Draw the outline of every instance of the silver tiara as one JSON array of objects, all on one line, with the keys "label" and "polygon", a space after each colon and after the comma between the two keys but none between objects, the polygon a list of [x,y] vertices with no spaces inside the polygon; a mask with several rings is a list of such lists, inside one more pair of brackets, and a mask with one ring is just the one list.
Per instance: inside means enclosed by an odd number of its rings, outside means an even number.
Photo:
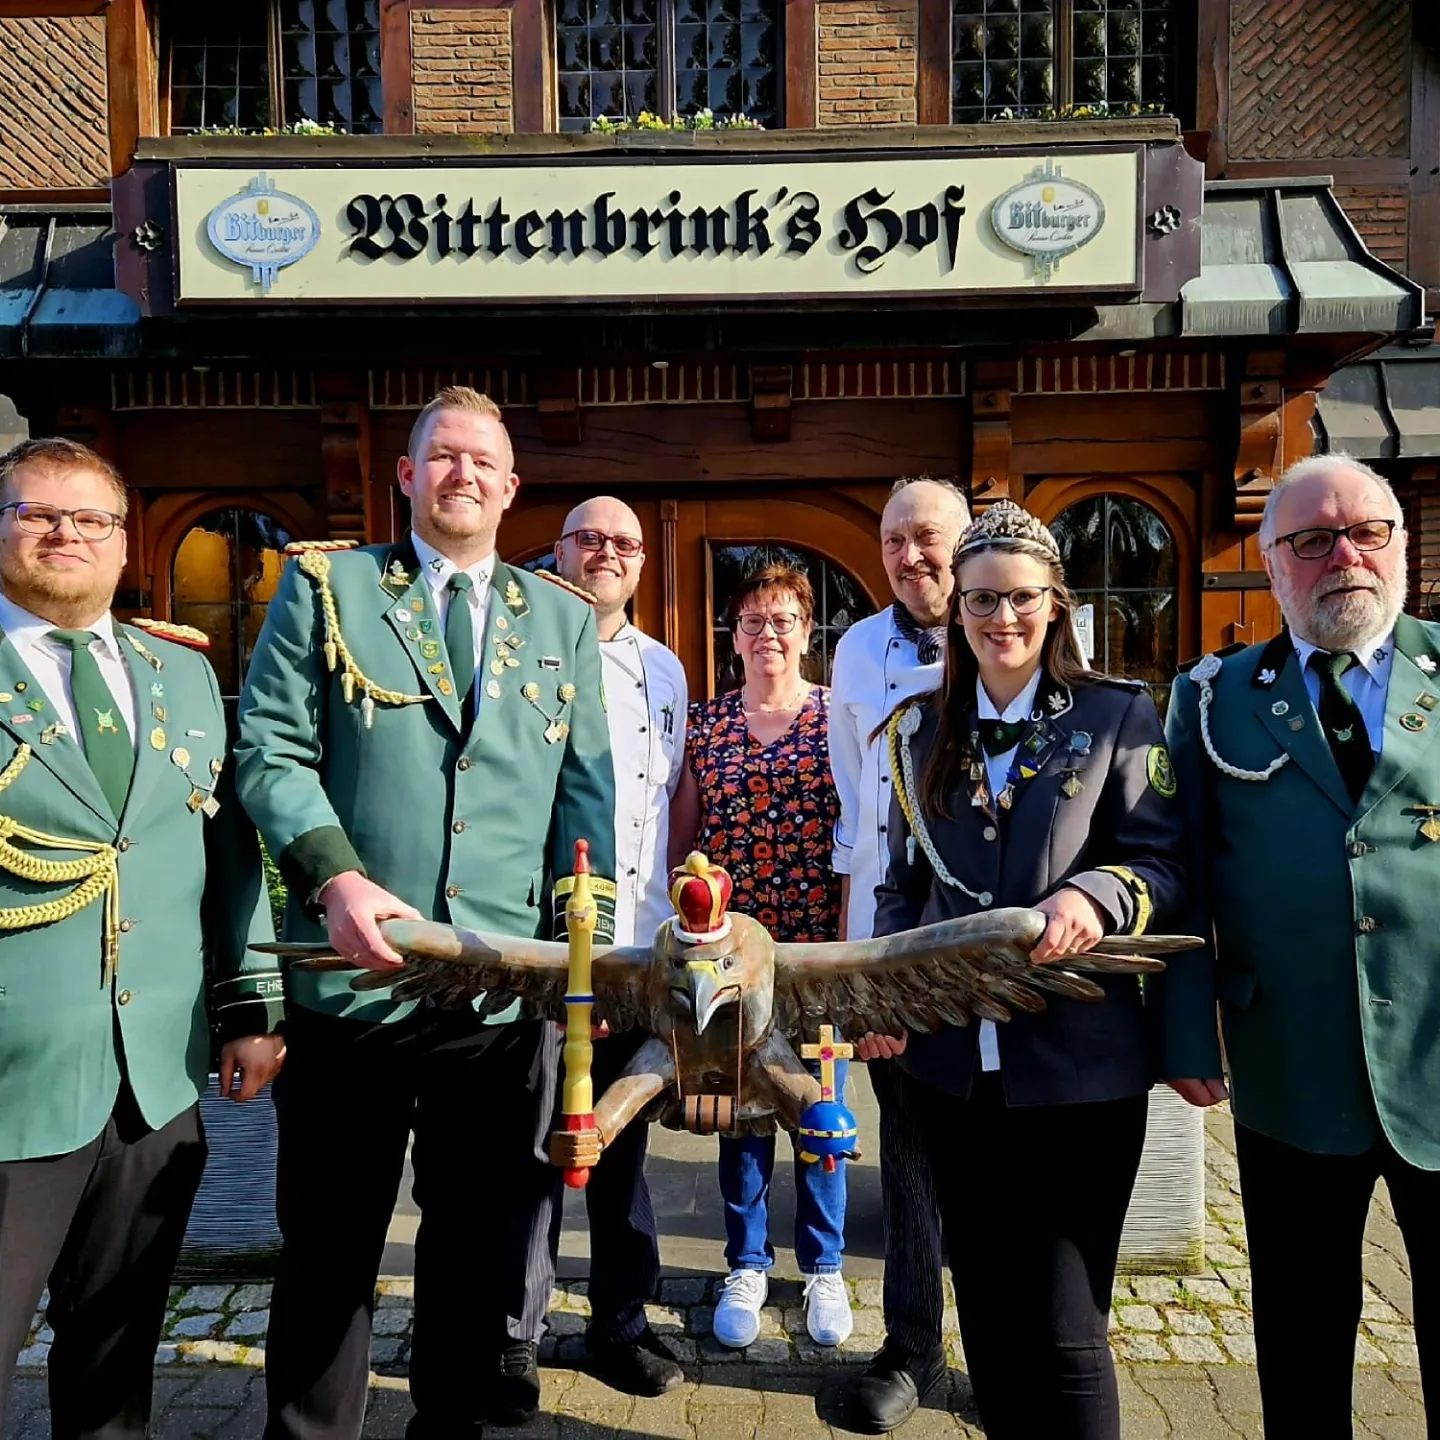
[{"label": "silver tiara", "polygon": [[1057,563],[1061,560],[1058,544],[1047,526],[1038,518],[1011,500],[1003,499],[995,502],[962,532],[956,553],[957,558],[970,550],[982,548],[1001,540],[1018,541],[1038,548]]}]

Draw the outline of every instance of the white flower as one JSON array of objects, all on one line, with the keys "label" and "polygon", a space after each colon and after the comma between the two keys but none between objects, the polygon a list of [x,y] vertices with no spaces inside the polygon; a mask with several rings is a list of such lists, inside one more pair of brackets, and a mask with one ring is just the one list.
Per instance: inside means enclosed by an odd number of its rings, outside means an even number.
[{"label": "white flower", "polygon": [[1415,663],[1424,673],[1429,674],[1435,673],[1437,666],[1435,660],[1427,655],[1422,655],[1417,657]]},{"label": "white flower", "polygon": [[1273,684],[1277,678],[1276,673],[1273,669],[1266,668],[1261,671],[1259,677],[1261,684],[1267,686]]}]

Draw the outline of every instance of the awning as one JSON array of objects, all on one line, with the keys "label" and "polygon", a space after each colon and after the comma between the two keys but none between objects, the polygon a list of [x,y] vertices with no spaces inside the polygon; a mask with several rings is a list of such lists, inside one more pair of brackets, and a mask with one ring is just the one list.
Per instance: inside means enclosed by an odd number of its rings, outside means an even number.
[{"label": "awning", "polygon": [[1326,452],[1345,452],[1360,458],[1440,458],[1440,346],[1433,343],[1419,346],[1395,345],[1376,351],[1366,359],[1338,370],[1318,396],[1318,419]]},{"label": "awning", "polygon": [[81,357],[122,358],[139,354],[139,312],[133,301],[115,288],[114,233],[108,204],[54,208],[43,206],[0,207],[0,357]]},{"label": "awning", "polygon": [[1202,273],[1182,287],[1179,305],[1100,306],[1098,323],[1075,337],[1087,340],[1135,340],[1182,337],[1230,338],[1337,335],[1386,336],[1413,331],[1424,323],[1424,289],[1370,255],[1333,194],[1328,176],[1303,179],[1207,182],[1202,223]]}]

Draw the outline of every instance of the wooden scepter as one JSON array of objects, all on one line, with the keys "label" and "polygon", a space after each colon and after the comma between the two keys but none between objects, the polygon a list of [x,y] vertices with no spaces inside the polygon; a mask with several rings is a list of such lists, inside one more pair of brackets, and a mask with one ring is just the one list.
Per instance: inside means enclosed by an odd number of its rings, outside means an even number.
[{"label": "wooden scepter", "polygon": [[[590,869],[588,840],[580,839],[575,842],[574,884],[566,905],[569,971],[565,1004],[567,1013],[562,1101],[562,1130],[569,1132],[594,1130],[592,1012],[595,999],[592,990],[592,945],[597,916],[589,881]],[[582,1188],[588,1183],[590,1168],[566,1166],[563,1172],[564,1183],[571,1188]]]}]

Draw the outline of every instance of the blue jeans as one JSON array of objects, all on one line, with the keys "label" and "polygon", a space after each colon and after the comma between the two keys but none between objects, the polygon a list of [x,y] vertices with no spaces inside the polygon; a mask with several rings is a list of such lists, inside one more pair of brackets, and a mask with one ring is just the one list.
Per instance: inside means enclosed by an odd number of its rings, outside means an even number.
[{"label": "blue jeans", "polygon": [[[736,1138],[720,1136],[718,1177],[725,1208],[726,1260],[729,1269],[771,1269],[775,1258],[768,1231],[768,1196],[775,1160],[776,1136],[754,1135]],[[796,1153],[796,1206],[794,1248],[801,1273],[808,1275],[841,1270],[847,1192],[844,1159],[839,1159],[834,1173],[826,1173],[822,1163],[806,1164]],[[836,1091],[843,1098],[848,1062],[836,1061]]]}]

